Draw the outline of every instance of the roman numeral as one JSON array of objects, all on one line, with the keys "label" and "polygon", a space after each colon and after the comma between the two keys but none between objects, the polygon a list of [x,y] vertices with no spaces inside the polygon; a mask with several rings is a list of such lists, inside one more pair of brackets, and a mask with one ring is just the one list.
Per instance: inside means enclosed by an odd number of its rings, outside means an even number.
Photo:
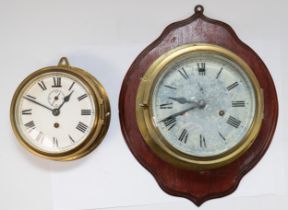
[{"label": "roman numeral", "polygon": [[204,76],[206,73],[206,64],[204,63],[197,63],[198,73],[199,75]]},{"label": "roman numeral", "polygon": [[173,103],[164,103],[166,104],[161,104],[160,107],[160,109],[172,109],[173,107]]},{"label": "roman numeral", "polygon": [[226,141],[226,139],[223,135],[222,133],[218,132],[219,136],[225,141]]},{"label": "roman numeral", "polygon": [[78,101],[80,101],[84,99],[89,95],[86,94],[84,94],[78,97]]},{"label": "roman numeral", "polygon": [[218,79],[223,70],[223,68],[222,66],[216,77],[216,79]]},{"label": "roman numeral", "polygon": [[174,90],[178,89],[174,87],[169,85],[164,85],[164,87]]},{"label": "roman numeral", "polygon": [[238,128],[241,123],[241,121],[232,116],[229,116],[228,120],[227,121],[228,124],[236,128]]},{"label": "roman numeral", "polygon": [[174,117],[169,117],[167,118],[163,121],[164,125],[169,129],[167,130],[171,130],[176,124],[176,118]]},{"label": "roman numeral", "polygon": [[32,109],[25,109],[27,110],[22,110],[22,115],[32,115]]},{"label": "roman numeral", "polygon": [[39,81],[41,82],[38,82],[39,87],[44,91],[45,90],[47,90],[47,88],[44,82],[43,81]]},{"label": "roman numeral", "polygon": [[188,138],[188,134],[189,135],[187,130],[185,129],[183,129],[178,139],[180,141],[186,143]]},{"label": "roman numeral", "polygon": [[240,84],[238,82],[234,82],[234,83],[228,86],[227,89],[229,91],[238,86]]},{"label": "roman numeral", "polygon": [[80,121],[76,127],[76,129],[77,129],[83,133],[85,133],[86,129],[87,131],[88,126],[81,122]]},{"label": "roman numeral", "polygon": [[91,115],[92,113],[93,112],[89,109],[82,109],[81,111],[81,115]]},{"label": "roman numeral", "polygon": [[44,136],[43,132],[40,131],[37,136],[36,139],[38,142],[41,142]]},{"label": "roman numeral", "polygon": [[[27,98],[31,99],[36,100],[36,97],[30,95],[26,95]],[[25,96],[24,97],[25,99]]]},{"label": "roman numeral", "polygon": [[23,125],[26,127],[31,129],[35,129],[35,125],[34,121],[31,121]]},{"label": "roman numeral", "polygon": [[232,101],[232,107],[245,107],[245,101]]},{"label": "roman numeral", "polygon": [[203,148],[207,148],[207,146],[206,142],[205,137],[200,134],[200,147]]},{"label": "roman numeral", "polygon": [[189,76],[183,67],[182,69],[178,70],[178,71],[184,79],[187,79],[185,80],[189,79]]},{"label": "roman numeral", "polygon": [[53,146],[55,147],[59,147],[59,143],[57,138],[55,137],[53,137]]},{"label": "roman numeral", "polygon": [[52,87],[54,88],[58,88],[62,87],[61,82],[61,77],[53,77],[53,83]]},{"label": "roman numeral", "polygon": [[70,134],[69,136],[68,136],[71,142],[74,143],[75,143],[75,141]]},{"label": "roman numeral", "polygon": [[75,84],[74,80],[73,83],[70,85],[69,90],[70,91],[73,87]]}]

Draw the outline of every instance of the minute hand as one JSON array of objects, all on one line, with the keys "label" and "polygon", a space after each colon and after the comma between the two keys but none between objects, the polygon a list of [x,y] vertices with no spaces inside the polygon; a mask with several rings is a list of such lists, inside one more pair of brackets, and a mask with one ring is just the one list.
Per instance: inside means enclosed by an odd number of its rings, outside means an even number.
[{"label": "minute hand", "polygon": [[50,108],[45,105],[42,104],[36,101],[25,96],[24,97],[25,99],[31,102],[43,107],[51,111],[52,111],[54,110]]},{"label": "minute hand", "polygon": [[182,115],[187,112],[196,108],[200,106],[198,104],[195,106],[193,106],[184,110],[180,111],[169,116],[165,118],[158,122],[166,121],[165,120],[169,118],[179,116],[177,115]]}]

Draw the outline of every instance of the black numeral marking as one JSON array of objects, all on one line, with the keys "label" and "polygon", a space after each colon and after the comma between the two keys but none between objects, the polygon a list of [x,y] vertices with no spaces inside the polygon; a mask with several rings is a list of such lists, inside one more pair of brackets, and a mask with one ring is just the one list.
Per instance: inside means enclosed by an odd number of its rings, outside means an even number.
[{"label": "black numeral marking", "polygon": [[200,147],[203,148],[207,148],[207,146],[206,142],[205,137],[200,134]]},{"label": "black numeral marking", "polygon": [[81,111],[81,115],[91,115],[92,114],[92,110],[88,109],[82,109]]},{"label": "black numeral marking", "polygon": [[37,136],[36,139],[36,141],[41,142],[42,142],[44,136],[43,132],[40,131]]},{"label": "black numeral marking", "polygon": [[41,82],[38,82],[39,87],[44,91],[45,90],[47,90],[47,88],[44,82],[43,81],[39,81]]},{"label": "black numeral marking", "polygon": [[174,90],[178,89],[174,87],[169,85],[164,85],[164,87]]},{"label": "black numeral marking", "polygon": [[167,118],[163,121],[164,125],[169,129],[167,130],[171,130],[176,124],[176,118],[174,117],[169,117]]},{"label": "black numeral marking", "polygon": [[57,138],[55,137],[53,137],[53,146],[55,147],[59,147],[59,143]]},{"label": "black numeral marking", "polygon": [[234,82],[234,83],[228,86],[227,89],[229,91],[238,86],[240,84],[238,82]]},{"label": "black numeral marking", "polygon": [[189,76],[183,67],[182,69],[178,70],[178,71],[184,79],[187,79],[185,80],[189,79]]},{"label": "black numeral marking", "polygon": [[31,129],[35,129],[35,125],[34,121],[31,121],[23,125],[26,127]]},{"label": "black numeral marking", "polygon": [[226,139],[223,135],[222,133],[218,132],[219,136],[225,141],[226,141]]},{"label": "black numeral marking", "polygon": [[199,75],[204,76],[206,73],[206,64],[204,63],[197,63],[198,73]]},{"label": "black numeral marking", "polygon": [[221,68],[217,74],[216,79],[218,79],[221,74],[223,70],[223,67],[221,67]]},{"label": "black numeral marking", "polygon": [[186,143],[189,135],[187,130],[185,129],[183,129],[178,139],[180,141],[184,143]]},{"label": "black numeral marking", "polygon": [[80,101],[86,98],[87,97],[89,96],[86,94],[84,94],[78,97],[78,101]]},{"label": "black numeral marking", "polygon": [[32,115],[32,109],[25,109],[27,110],[22,110],[22,115]]},{"label": "black numeral marking", "polygon": [[245,101],[232,101],[232,107],[245,107]]},{"label": "black numeral marking", "polygon": [[62,87],[61,82],[61,77],[53,77],[53,83],[52,87],[54,88],[58,88]]},{"label": "black numeral marking", "polygon": [[75,141],[70,134],[69,136],[68,136],[71,142],[74,143],[75,143]]},{"label": "black numeral marking", "polygon": [[236,128],[238,128],[240,126],[241,122],[241,121],[232,116],[229,116],[228,120],[227,121],[228,124]]},{"label": "black numeral marking", "polygon": [[70,85],[69,90],[70,91],[73,87],[75,84],[74,80],[73,83]]},{"label": "black numeral marking", "polygon": [[160,109],[172,109],[173,107],[173,103],[164,103],[166,104],[161,104],[160,107]]},{"label": "black numeral marking", "polygon": [[83,133],[85,133],[88,127],[87,125],[81,122],[80,121],[76,127],[76,129],[77,129]]}]

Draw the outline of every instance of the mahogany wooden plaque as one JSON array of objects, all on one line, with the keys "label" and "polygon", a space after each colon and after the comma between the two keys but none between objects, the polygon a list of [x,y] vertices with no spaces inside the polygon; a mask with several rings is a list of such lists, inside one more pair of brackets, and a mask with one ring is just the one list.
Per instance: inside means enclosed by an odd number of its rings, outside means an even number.
[{"label": "mahogany wooden plaque", "polygon": [[[257,54],[248,46],[239,39],[231,27],[225,23],[208,18],[203,14],[204,9],[201,5],[195,6],[195,14],[184,20],[172,24],[168,26],[157,40],[156,40],[145,49],[141,53],[135,60],[129,69],[125,77],[123,82],[119,100],[119,112],[122,132],[128,146],[135,157],[155,178],[161,188],[166,192],[172,195],[184,197],[189,199],[199,206],[207,200],[224,196],[233,192],[237,187],[242,177],[254,167],[259,161],[266,151],[272,139],[276,127],[278,114],[278,104],[276,92],[272,78],[266,66]],[[241,156],[233,162],[219,168],[199,171],[195,170],[189,170],[176,167],[159,158],[149,147],[145,142],[137,126],[136,117],[136,98],[137,90],[142,77],[153,62],[163,54],[172,49],[182,45],[193,43],[204,43],[217,45],[225,48],[233,52],[242,58],[250,67],[258,79],[263,92],[264,100],[264,116],[262,126],[259,134],[251,147]]]}]

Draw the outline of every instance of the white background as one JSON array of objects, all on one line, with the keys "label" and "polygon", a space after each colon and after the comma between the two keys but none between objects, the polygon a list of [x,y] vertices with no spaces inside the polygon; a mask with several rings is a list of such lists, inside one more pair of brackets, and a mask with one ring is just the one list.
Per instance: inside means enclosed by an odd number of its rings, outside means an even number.
[{"label": "white background", "polygon": [[[288,45],[287,8],[287,1],[244,0],[240,1],[222,0],[177,0],[171,1],[161,0],[38,0],[0,0],[0,59],[1,63],[0,94],[0,210],[81,210],[104,209],[164,209],[199,209],[187,199],[169,196],[160,189],[152,176],[137,162],[128,149],[121,134],[118,113],[118,98],[122,80],[128,68],[138,54],[159,35],[168,24],[186,18],[194,13],[194,6],[199,3],[204,4],[206,16],[221,20],[231,25],[241,39],[253,48],[262,58],[270,70],[277,88],[280,106],[278,126],[272,143],[267,153],[257,166],[242,180],[236,192],[231,195],[204,203],[200,209],[210,210],[267,209],[288,210],[288,204],[288,145],[285,130],[288,123],[287,100],[288,96],[287,49]],[[55,162],[38,158],[29,153],[18,144],[10,126],[9,115],[10,101],[17,86],[27,75],[40,68],[56,64],[61,56],[68,56],[70,64],[87,70],[100,80],[108,92],[112,108],[112,121],[107,137],[95,151],[86,157],[72,162]]]}]

